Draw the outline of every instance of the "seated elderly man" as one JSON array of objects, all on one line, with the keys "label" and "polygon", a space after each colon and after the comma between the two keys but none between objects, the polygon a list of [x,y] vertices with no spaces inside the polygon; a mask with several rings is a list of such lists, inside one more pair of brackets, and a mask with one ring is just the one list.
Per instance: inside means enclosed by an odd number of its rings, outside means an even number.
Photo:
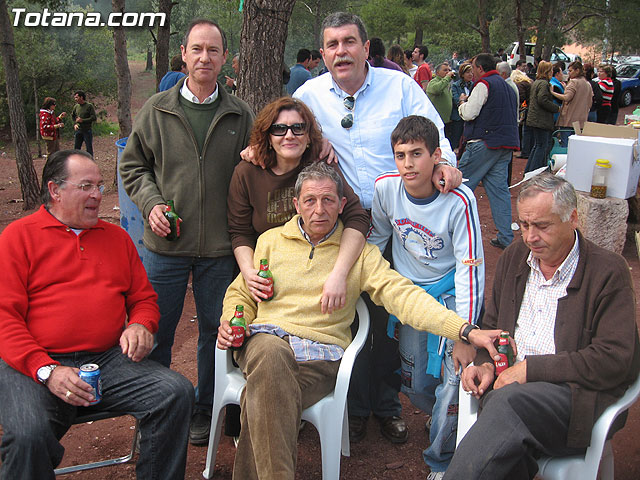
[{"label": "seated elderly man", "polygon": [[482,351],[478,351],[474,366],[467,368],[462,375],[463,388],[477,397],[483,397],[483,408],[476,422],[459,445],[444,478],[460,480],[485,479],[533,479],[537,471],[536,459],[540,454],[559,456],[583,452],[588,445],[593,425],[605,408],[616,401],[637,377],[640,369],[640,354],[635,316],[635,297],[628,266],[622,257],[597,246],[583,237],[577,229],[576,195],[572,186],[563,179],[547,174],[529,180],[520,190],[517,205],[523,240],[510,246],[499,259],[492,293],[483,320],[483,328],[497,328],[511,332],[517,344],[517,361],[495,378],[494,362]]},{"label": "seated elderly man", "polygon": [[181,375],[145,358],[153,345],[153,333],[157,330],[159,315],[157,296],[148,280],[134,245],[124,229],[97,219],[104,185],[99,168],[87,152],[65,149],[50,156],[44,168],[42,178],[42,207],[36,212],[9,225],[0,236],[0,269],[3,273],[3,293],[0,303],[0,421],[2,428],[0,479],[54,479],[53,469],[62,461],[64,449],[59,441],[72,423],[80,406],[87,407],[94,399],[92,387],[79,378],[79,366],[96,363],[101,370],[102,400],[91,409],[128,413],[139,419],[141,432],[140,455],[136,468],[138,479],[182,479],[185,471],[188,430],[194,395],[192,384]]},{"label": "seated elderly man", "polygon": [[258,238],[254,259],[257,267],[260,258],[267,258],[275,279],[273,300],[256,304],[249,292],[242,277],[238,276],[226,292],[217,347],[225,349],[231,345],[232,335],[228,320],[233,317],[235,305],[244,305],[244,319],[251,324],[251,335],[235,356],[247,380],[242,399],[241,433],[233,471],[234,479],[293,479],[295,473],[297,436],[302,410],[318,401],[334,388],[339,362],[351,339],[350,327],[355,315],[355,304],[362,291],[368,292],[373,300],[414,328],[430,331],[452,339],[469,341],[479,347],[487,347],[497,355],[492,343],[500,331],[480,331],[441,305],[421,288],[391,269],[375,245],[367,244],[347,276],[347,295],[345,307],[327,314],[322,314],[320,301],[323,285],[338,255],[343,226],[338,217],[346,202],[342,194],[343,185],[335,170],[321,161],[305,168],[299,175],[294,190],[294,203],[298,214],[283,226],[269,230]]}]

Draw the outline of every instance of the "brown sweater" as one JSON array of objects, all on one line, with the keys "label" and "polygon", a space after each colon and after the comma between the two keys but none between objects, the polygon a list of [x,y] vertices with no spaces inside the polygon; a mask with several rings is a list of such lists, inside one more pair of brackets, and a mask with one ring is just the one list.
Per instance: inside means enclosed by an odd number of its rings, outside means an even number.
[{"label": "brown sweater", "polygon": [[[559,300],[554,333],[556,354],[527,356],[527,382],[569,383],[572,393],[572,410],[566,446],[580,448],[588,446],[593,425],[605,408],[615,402],[637,377],[640,370],[640,348],[635,316],[635,297],[628,265],[622,257],[595,245],[579,234],[579,261],[574,275],[567,288],[567,295]],[[484,329],[501,329],[514,332],[530,269],[526,262],[530,250],[522,241],[513,243],[499,259],[492,294],[488,301],[482,325]],[[485,350],[480,350],[475,360],[476,365],[492,361]]]},{"label": "brown sweater", "polygon": [[[229,231],[233,249],[243,245],[255,248],[257,237],[269,229],[283,225],[297,213],[293,204],[295,182],[299,173],[307,165],[303,164],[282,175],[276,175],[269,169],[265,170],[248,162],[240,162],[236,167],[232,177],[227,200],[228,212],[227,212]],[[342,178],[344,186],[344,195],[347,199],[341,218],[346,228],[352,228],[359,231],[366,237],[370,222],[369,215],[362,207],[357,196],[345,180],[337,165],[333,163],[332,165]]]},{"label": "brown sweater", "polygon": [[592,103],[593,91],[585,77],[579,77],[570,80],[565,91],[565,99],[562,106],[560,114],[556,122],[557,126],[568,127],[573,127],[573,122],[579,121],[581,129],[587,119]]}]

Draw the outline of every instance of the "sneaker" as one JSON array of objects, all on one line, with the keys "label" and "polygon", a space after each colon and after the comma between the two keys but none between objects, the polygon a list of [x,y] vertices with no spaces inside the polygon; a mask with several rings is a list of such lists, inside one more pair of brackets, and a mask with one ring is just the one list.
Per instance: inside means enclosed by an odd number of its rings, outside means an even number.
[{"label": "sneaker", "polygon": [[442,480],[444,477],[445,472],[433,472],[433,471],[429,473],[427,477],[427,480]]},{"label": "sneaker", "polygon": [[425,423],[425,429],[427,433],[429,433],[432,425],[432,416],[430,415],[428,415],[428,417]]},{"label": "sneaker", "polygon": [[239,436],[233,436],[233,442],[236,449],[238,448],[239,440]]},{"label": "sneaker", "polygon": [[189,433],[190,444],[199,446],[208,444],[211,421],[211,416],[202,411],[198,411],[192,416]]}]

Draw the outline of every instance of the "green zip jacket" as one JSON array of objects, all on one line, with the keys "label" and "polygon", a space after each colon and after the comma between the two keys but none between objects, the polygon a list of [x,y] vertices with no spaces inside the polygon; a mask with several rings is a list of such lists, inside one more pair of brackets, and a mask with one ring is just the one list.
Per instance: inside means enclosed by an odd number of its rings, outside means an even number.
[{"label": "green zip jacket", "polygon": [[[179,101],[183,78],[175,87],[152,96],[145,104],[136,116],[133,129],[121,158],[119,168],[125,190],[142,213],[144,221],[143,241],[146,248],[160,254],[178,256],[218,257],[233,254],[227,227],[227,197],[228,189],[235,166],[240,160],[240,153],[248,143],[254,115],[246,102],[228,94],[218,83],[220,104],[210,126],[201,152]],[[154,234],[148,224],[149,214],[155,205],[164,204],[169,200],[174,200],[176,211],[182,219],[180,238],[172,242]]]},{"label": "green zip jacket", "polygon": [[441,77],[436,74],[428,84],[426,90],[427,95],[441,117],[444,124],[449,123],[451,119],[452,103],[452,94],[450,86],[452,78],[450,77]]}]

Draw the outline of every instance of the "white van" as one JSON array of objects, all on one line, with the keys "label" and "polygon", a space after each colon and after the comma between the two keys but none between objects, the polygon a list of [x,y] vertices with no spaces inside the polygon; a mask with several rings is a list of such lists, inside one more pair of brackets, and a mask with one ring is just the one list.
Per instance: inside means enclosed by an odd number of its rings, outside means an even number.
[{"label": "white van", "polygon": [[[574,60],[582,61],[578,55],[564,53],[560,48],[553,47],[550,59],[551,63],[561,61],[565,62],[565,67]],[[507,55],[507,62],[515,69],[516,62],[520,59],[519,46],[519,42],[513,42],[506,51]],[[534,60],[533,54],[536,43],[525,43],[526,62],[533,64]]]}]

